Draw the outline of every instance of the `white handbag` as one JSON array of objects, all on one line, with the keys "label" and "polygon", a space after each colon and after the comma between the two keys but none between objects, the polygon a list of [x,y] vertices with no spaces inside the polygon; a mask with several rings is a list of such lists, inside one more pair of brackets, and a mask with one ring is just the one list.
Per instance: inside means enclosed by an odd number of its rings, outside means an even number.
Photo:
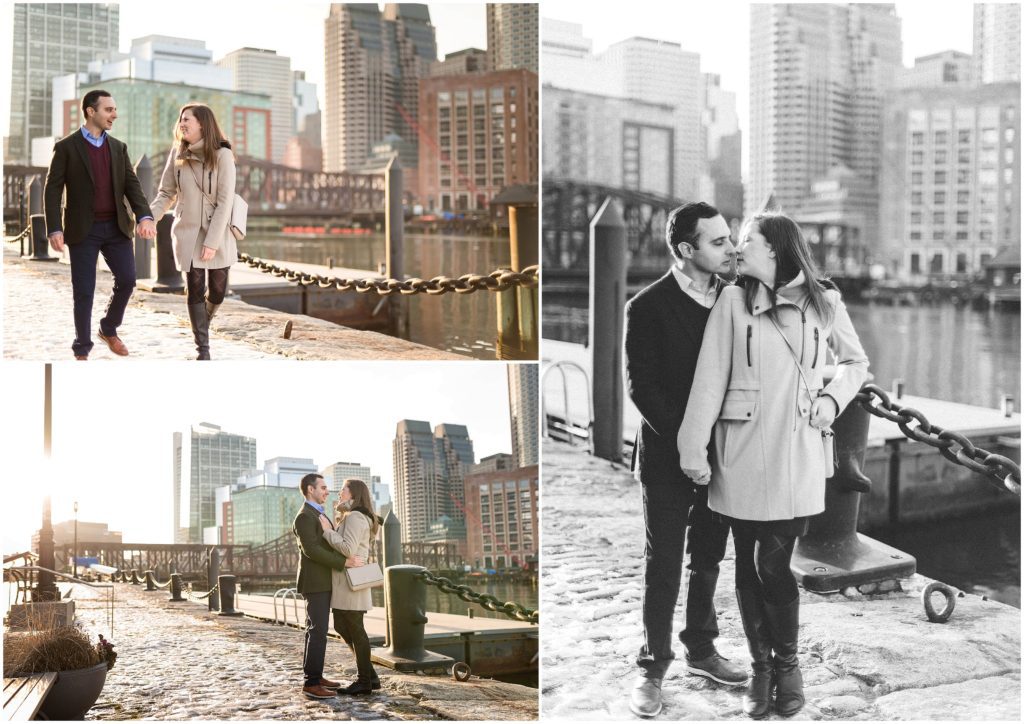
[{"label": "white handbag", "polygon": [[346,579],[349,586],[352,591],[358,591],[383,585],[384,581],[383,573],[378,563],[373,562],[362,566],[357,567],[345,568]]}]

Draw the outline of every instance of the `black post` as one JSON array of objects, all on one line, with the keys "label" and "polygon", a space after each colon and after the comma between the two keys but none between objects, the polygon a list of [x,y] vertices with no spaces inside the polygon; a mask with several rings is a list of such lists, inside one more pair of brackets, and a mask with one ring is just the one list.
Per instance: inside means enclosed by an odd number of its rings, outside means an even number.
[{"label": "black post", "polygon": [[[219,548],[213,547],[210,553],[208,568],[208,584],[211,591],[219,582],[220,554]],[[218,607],[216,595],[212,594],[207,597],[209,611],[216,611]]]},{"label": "black post", "polygon": [[[144,278],[149,278],[152,273],[151,269],[152,263],[151,258],[152,240],[144,239],[136,233],[134,241],[134,247],[137,275]],[[145,153],[139,160],[134,169],[146,199],[153,197],[153,174],[152,163]]]},{"label": "black post", "polygon": [[218,577],[219,587],[220,611],[218,615],[227,616],[239,616],[244,615],[242,612],[235,610],[234,605],[236,590],[236,577],[233,575],[222,575]]},{"label": "black post", "polygon": [[32,244],[32,256],[29,258],[33,261],[49,261],[47,262],[59,261],[58,257],[51,256],[49,252],[49,244],[46,232],[45,218],[43,214],[35,214],[30,217]]},{"label": "black post", "polygon": [[139,279],[138,287],[146,291],[161,292],[178,292],[184,290],[184,283],[182,275],[177,269],[174,259],[173,244],[170,233],[171,226],[173,222],[172,216],[165,214],[156,225],[157,232],[156,245],[156,279]]},{"label": "black post", "polygon": [[182,583],[181,574],[177,573],[172,573],[170,587],[171,595],[170,602],[179,602],[187,600],[182,595]]},{"label": "black post", "polygon": [[[53,533],[51,519],[51,499],[47,495],[44,500],[42,523],[39,540],[39,567],[47,570],[41,571],[36,587],[32,591],[32,602],[60,601],[60,593],[55,584],[53,575],[49,572],[55,568]],[[51,457],[52,425],[52,363],[46,363],[45,368],[44,397],[44,457],[48,462]]]},{"label": "black post", "polygon": [[72,575],[77,578],[78,575],[77,570],[78,544],[78,502],[74,501],[74,541],[73,564],[73,570]]}]

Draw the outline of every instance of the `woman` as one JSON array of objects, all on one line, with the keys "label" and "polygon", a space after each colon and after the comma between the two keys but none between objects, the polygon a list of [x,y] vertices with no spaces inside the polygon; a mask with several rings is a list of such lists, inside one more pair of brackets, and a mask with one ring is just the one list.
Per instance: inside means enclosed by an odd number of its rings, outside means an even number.
[{"label": "woman", "polygon": [[[353,650],[356,656],[358,680],[338,693],[353,695],[368,693],[382,686],[371,664],[369,642],[363,623],[364,613],[372,608],[371,589],[354,591],[350,588],[344,571],[333,570],[331,604],[335,629]],[[339,502],[336,507],[337,531],[325,517],[320,519],[328,543],[346,557],[356,556],[368,561],[370,542],[377,536],[378,520],[374,512],[372,498],[366,483],[358,479],[345,479],[341,489]]]},{"label": "woman", "polygon": [[182,106],[175,132],[176,144],[169,153],[156,199],[150,205],[157,222],[172,204],[175,208],[171,231],[175,261],[179,270],[186,273],[188,310],[199,360],[209,360],[209,323],[226,294],[229,267],[237,260],[236,241],[230,230],[230,219],[235,190],[235,163],[230,144],[222,132],[211,109],[205,105],[194,103]]},{"label": "woman", "polygon": [[[824,510],[827,438],[822,435],[865,382],[868,362],[838,291],[831,282],[820,278],[798,224],[782,214],[759,214],[747,223],[737,249],[739,284],[724,289],[710,315],[700,353],[694,383],[678,438],[681,469],[697,483],[709,485],[709,507],[732,526],[736,552],[736,594],[754,669],[744,701],[744,712],[756,719],[769,714],[774,690],[776,712],[787,717],[803,707],[802,677],[797,662],[799,597],[790,562],[796,538],[806,533],[808,518]],[[826,386],[823,379],[826,341],[837,359],[836,374]],[[707,447],[713,436],[710,466]]]}]

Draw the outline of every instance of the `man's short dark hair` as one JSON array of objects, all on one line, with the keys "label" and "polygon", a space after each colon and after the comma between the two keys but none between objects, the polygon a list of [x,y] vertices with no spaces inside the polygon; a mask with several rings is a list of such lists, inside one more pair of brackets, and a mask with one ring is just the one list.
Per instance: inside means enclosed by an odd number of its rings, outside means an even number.
[{"label": "man's short dark hair", "polygon": [[685,242],[696,248],[698,247],[699,234],[697,226],[700,219],[713,218],[721,213],[716,208],[707,203],[698,201],[688,203],[675,209],[670,212],[666,227],[666,242],[673,257],[679,261],[683,258],[679,250],[679,245]]},{"label": "man's short dark hair", "polygon": [[300,484],[300,489],[303,495],[304,496],[308,497],[310,489],[316,486],[318,480],[323,478],[323,476],[317,473],[309,473],[302,477]]},{"label": "man's short dark hair", "polygon": [[92,108],[95,112],[98,108],[100,99],[104,97],[111,97],[111,93],[101,89],[98,89],[87,92],[81,101],[82,121],[88,119],[87,108]]}]

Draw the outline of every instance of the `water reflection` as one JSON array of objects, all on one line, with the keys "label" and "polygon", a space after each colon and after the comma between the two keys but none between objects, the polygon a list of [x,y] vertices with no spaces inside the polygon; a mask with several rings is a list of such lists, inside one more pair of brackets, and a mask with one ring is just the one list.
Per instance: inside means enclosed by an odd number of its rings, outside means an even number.
[{"label": "water reflection", "polygon": [[[405,297],[408,301],[411,341],[480,359],[517,358],[517,351],[499,347],[497,331],[497,294],[490,292],[475,292],[470,294],[418,295]],[[509,266],[511,257],[508,238],[441,235],[407,234],[404,239],[403,262],[406,276],[428,279],[442,275],[454,278],[468,273],[487,274],[496,269]],[[279,234],[259,233],[239,244],[241,251],[263,258],[325,265],[332,258],[335,267],[376,270],[385,259],[385,240],[383,234],[347,235],[325,235],[303,238]]]}]

